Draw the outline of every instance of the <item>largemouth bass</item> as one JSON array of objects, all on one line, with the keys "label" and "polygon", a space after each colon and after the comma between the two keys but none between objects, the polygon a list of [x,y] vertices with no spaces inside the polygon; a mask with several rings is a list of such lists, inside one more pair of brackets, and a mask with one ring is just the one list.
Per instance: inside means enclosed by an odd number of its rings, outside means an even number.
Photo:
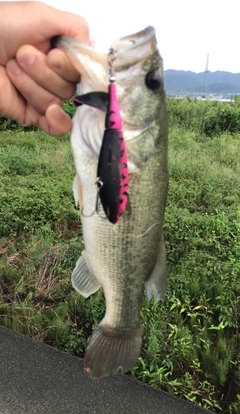
[{"label": "largemouth bass", "polygon": [[[98,160],[104,132],[105,113],[97,109],[102,105],[96,104],[96,108],[83,105],[78,108],[73,119],[71,142],[76,171],[73,187],[75,199],[80,206],[81,218],[85,248],[72,274],[72,284],[79,293],[87,297],[103,287],[106,303],[106,313],[103,319],[93,332],[87,347],[84,362],[85,370],[94,378],[99,378],[119,371],[123,373],[133,368],[141,351],[142,333],[140,314],[144,284],[148,303],[154,294],[157,300],[164,300],[166,287],[166,258],[163,231],[164,214],[168,184],[168,173],[167,150],[168,145],[167,114],[163,75],[163,63],[157,47],[155,31],[153,27],[149,27],[144,30],[116,41],[110,47],[116,51],[116,59],[114,63],[118,101],[123,122],[123,132],[127,150],[129,178],[128,197],[127,204],[120,221],[113,225],[106,218],[102,207],[96,211],[96,179]],[[59,37],[56,45],[64,50],[81,75],[81,94],[96,91],[108,92],[108,56],[78,41],[65,37]]]}]

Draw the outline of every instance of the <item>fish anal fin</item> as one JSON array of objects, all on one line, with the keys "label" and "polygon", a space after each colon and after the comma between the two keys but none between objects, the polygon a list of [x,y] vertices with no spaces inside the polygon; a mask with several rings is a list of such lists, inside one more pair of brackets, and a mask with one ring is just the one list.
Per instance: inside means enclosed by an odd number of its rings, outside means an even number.
[{"label": "fish anal fin", "polygon": [[125,373],[133,368],[141,351],[142,333],[141,327],[127,333],[123,332],[119,332],[115,329],[101,323],[93,332],[84,358],[84,369],[91,377],[97,379],[111,374],[112,373]]},{"label": "fish anal fin", "polygon": [[78,260],[74,269],[72,273],[71,279],[74,289],[78,291],[80,294],[86,298],[88,297],[97,291],[100,287],[100,285],[96,278],[93,276],[89,269],[86,261],[83,255],[78,259]]},{"label": "fish anal fin", "polygon": [[163,235],[160,243],[160,247],[156,263],[152,273],[149,278],[146,282],[146,291],[147,303],[149,304],[152,297],[155,296],[157,302],[165,299],[166,291],[167,268],[166,265],[166,254],[164,238]]}]

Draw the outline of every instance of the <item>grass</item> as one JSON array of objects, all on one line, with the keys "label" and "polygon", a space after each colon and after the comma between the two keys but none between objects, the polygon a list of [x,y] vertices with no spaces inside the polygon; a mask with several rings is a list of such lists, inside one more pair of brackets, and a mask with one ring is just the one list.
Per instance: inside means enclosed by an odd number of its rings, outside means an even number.
[{"label": "grass", "polygon": [[[165,234],[167,250],[169,275],[166,302],[157,304],[153,301],[148,308],[144,298],[142,308],[143,342],[142,353],[131,375],[211,410],[230,414],[239,413],[240,379],[239,323],[240,319],[240,160],[240,134],[225,133],[210,139],[199,132],[172,125],[170,129],[170,186],[165,221]],[[102,291],[86,300],[73,291],[70,282],[70,274],[83,248],[78,212],[75,208],[71,188],[75,172],[68,137],[56,138],[48,137],[39,131],[2,131],[0,136],[0,320],[2,325],[45,342],[76,355],[83,356],[87,339],[104,314],[105,306]]]}]

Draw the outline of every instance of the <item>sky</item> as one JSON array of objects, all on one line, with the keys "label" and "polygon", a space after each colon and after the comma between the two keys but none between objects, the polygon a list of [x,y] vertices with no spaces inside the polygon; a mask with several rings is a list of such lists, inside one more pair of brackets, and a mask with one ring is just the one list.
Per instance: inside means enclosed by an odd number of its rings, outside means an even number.
[{"label": "sky", "polygon": [[240,54],[239,50],[240,30],[239,18],[240,6],[240,0],[117,0],[44,0],[44,2],[56,8],[82,15],[89,23],[91,40],[94,40],[99,48],[107,52],[112,42],[120,37],[134,33],[150,25],[154,26],[156,30],[159,50],[164,60],[164,69],[189,70],[202,73],[205,69],[207,56],[209,53],[209,64],[208,69],[213,72],[219,70],[240,73]]}]

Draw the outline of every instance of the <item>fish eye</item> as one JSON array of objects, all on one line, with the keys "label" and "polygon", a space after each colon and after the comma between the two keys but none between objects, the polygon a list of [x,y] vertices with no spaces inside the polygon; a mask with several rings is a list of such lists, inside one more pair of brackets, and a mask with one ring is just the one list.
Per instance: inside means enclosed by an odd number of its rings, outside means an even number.
[{"label": "fish eye", "polygon": [[145,78],[145,83],[148,89],[152,90],[153,92],[157,91],[161,87],[162,81],[160,74],[156,71],[153,70],[153,71],[148,72]]}]

